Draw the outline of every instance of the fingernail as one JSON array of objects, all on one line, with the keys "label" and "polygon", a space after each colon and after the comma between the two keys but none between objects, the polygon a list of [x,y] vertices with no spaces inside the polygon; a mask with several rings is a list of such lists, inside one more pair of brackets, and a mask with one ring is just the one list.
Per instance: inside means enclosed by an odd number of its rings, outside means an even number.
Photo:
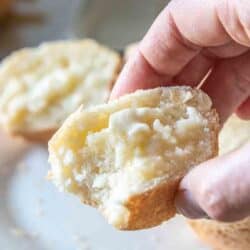
[{"label": "fingernail", "polygon": [[199,219],[204,218],[208,219],[209,218],[208,216],[197,203],[192,196],[192,195],[189,191],[185,190],[180,190],[177,195],[175,201],[177,212],[191,219]]}]

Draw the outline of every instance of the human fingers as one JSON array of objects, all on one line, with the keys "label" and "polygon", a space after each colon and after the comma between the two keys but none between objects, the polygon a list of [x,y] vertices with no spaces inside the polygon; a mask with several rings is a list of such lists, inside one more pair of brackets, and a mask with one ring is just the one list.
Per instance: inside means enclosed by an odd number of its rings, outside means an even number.
[{"label": "human fingers", "polygon": [[220,116],[221,123],[223,123],[236,109],[238,107],[247,99],[250,94],[250,52],[238,57],[219,61],[214,67],[213,71],[203,85],[202,88],[213,100],[213,104]]},{"label": "human fingers", "polygon": [[238,150],[203,163],[188,173],[181,182],[176,198],[176,206],[178,211],[187,217],[194,219],[208,217],[219,221],[230,222],[242,219],[250,215],[250,173],[249,169],[250,163],[250,142]]},{"label": "human fingers", "polygon": [[227,44],[220,46],[203,48],[201,52],[190,61],[177,76],[176,75],[173,81],[174,83],[179,84],[187,83],[193,86],[199,85],[200,83],[214,65],[217,62],[223,59],[234,57],[241,55],[247,52],[249,48],[241,45],[232,40],[232,41]]},{"label": "human fingers", "polygon": [[[240,54],[247,50],[250,45],[248,34],[248,20],[246,17],[250,7],[247,1],[214,1],[216,0],[206,1],[192,0],[188,1],[180,0],[175,0],[160,14],[141,43],[138,53],[127,64],[121,74],[115,86],[111,95],[111,99],[123,94],[134,91],[139,88],[145,88],[163,85],[167,85],[173,81],[173,76],[178,78],[178,74],[182,75],[183,70],[186,80],[183,84],[192,82],[188,76],[193,74],[188,74],[186,68],[190,69],[189,62],[197,61],[194,57],[198,57],[201,51],[209,50],[220,57],[228,57]],[[205,65],[200,72],[194,79],[201,79],[208,66]],[[147,64],[147,71],[143,66]],[[224,13],[230,13],[229,17]],[[179,77],[181,80],[185,77]]]},{"label": "human fingers", "polygon": [[191,60],[183,69],[178,75],[173,78],[173,82],[177,85],[181,85],[184,83],[187,85],[193,86],[197,86],[204,78],[207,74],[213,67],[216,60],[215,58],[208,57],[200,53]]},{"label": "human fingers", "polygon": [[[212,6],[204,8],[204,4],[194,1],[173,1],[161,12],[140,44],[137,53],[127,62],[114,87],[111,95],[111,99],[118,97],[119,95],[134,91],[139,88],[145,88],[161,84],[165,81],[170,82],[172,78],[180,72],[200,51],[202,46],[221,45],[231,40],[226,33],[215,16]],[[202,31],[201,37],[204,38],[204,44],[201,44],[196,38],[204,24],[208,28]],[[183,34],[183,29],[192,35],[188,39]],[[198,23],[200,27],[194,35],[193,29]],[[201,15],[197,15],[197,9]],[[210,32],[203,32],[208,29]],[[178,23],[175,21],[176,16]],[[181,16],[185,16],[184,20]],[[213,39],[213,44],[211,36]]]},{"label": "human fingers", "polygon": [[249,120],[250,118],[250,97],[248,97],[248,99],[241,104],[239,108],[238,108],[236,112],[238,116],[242,119],[244,119]]}]

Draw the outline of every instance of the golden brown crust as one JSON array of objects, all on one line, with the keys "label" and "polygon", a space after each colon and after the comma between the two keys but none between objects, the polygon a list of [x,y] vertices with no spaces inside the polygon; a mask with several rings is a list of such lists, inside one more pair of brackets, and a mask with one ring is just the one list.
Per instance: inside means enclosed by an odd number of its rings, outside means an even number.
[{"label": "golden brown crust", "polygon": [[188,222],[193,229],[198,235],[201,239],[203,241],[214,248],[218,250],[250,250],[250,218],[246,219],[236,223],[220,223],[212,221],[206,220],[189,220]]},{"label": "golden brown crust", "polygon": [[176,211],[174,204],[174,199],[175,193],[178,187],[179,179],[174,179],[176,180],[171,180],[156,186],[154,189],[148,191],[138,195],[131,197],[128,201],[125,206],[130,212],[127,225],[120,225],[119,229],[124,230],[135,230],[152,227],[156,226],[169,219],[175,215]]}]

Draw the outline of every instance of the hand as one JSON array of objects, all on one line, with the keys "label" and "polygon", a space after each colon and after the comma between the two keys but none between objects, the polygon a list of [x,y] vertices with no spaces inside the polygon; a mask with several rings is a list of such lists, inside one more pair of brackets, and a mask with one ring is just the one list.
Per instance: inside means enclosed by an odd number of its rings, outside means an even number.
[{"label": "hand", "polygon": [[[211,69],[211,72],[202,85],[202,89],[212,98],[214,105],[220,116],[222,124],[235,110],[241,118],[250,119],[250,9],[249,0],[173,0],[161,13],[157,18],[140,44],[138,50],[125,66],[111,94],[111,99],[116,98],[126,93],[132,92],[138,89],[144,89],[158,86],[185,85],[197,86]],[[207,216],[222,221],[232,221],[244,218],[250,214],[250,143],[240,149],[227,155],[216,158],[202,164],[193,170],[182,180],[176,200],[176,205],[180,212],[189,217],[198,218]]]}]

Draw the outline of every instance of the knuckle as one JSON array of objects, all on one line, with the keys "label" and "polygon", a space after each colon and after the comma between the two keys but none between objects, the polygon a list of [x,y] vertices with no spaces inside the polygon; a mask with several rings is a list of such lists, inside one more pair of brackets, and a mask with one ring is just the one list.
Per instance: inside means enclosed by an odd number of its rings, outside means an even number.
[{"label": "knuckle", "polygon": [[231,38],[237,42],[246,46],[250,46],[250,21],[249,17],[250,13],[250,8],[249,1],[247,0],[222,0],[224,1],[219,1],[216,10],[221,23]]}]

